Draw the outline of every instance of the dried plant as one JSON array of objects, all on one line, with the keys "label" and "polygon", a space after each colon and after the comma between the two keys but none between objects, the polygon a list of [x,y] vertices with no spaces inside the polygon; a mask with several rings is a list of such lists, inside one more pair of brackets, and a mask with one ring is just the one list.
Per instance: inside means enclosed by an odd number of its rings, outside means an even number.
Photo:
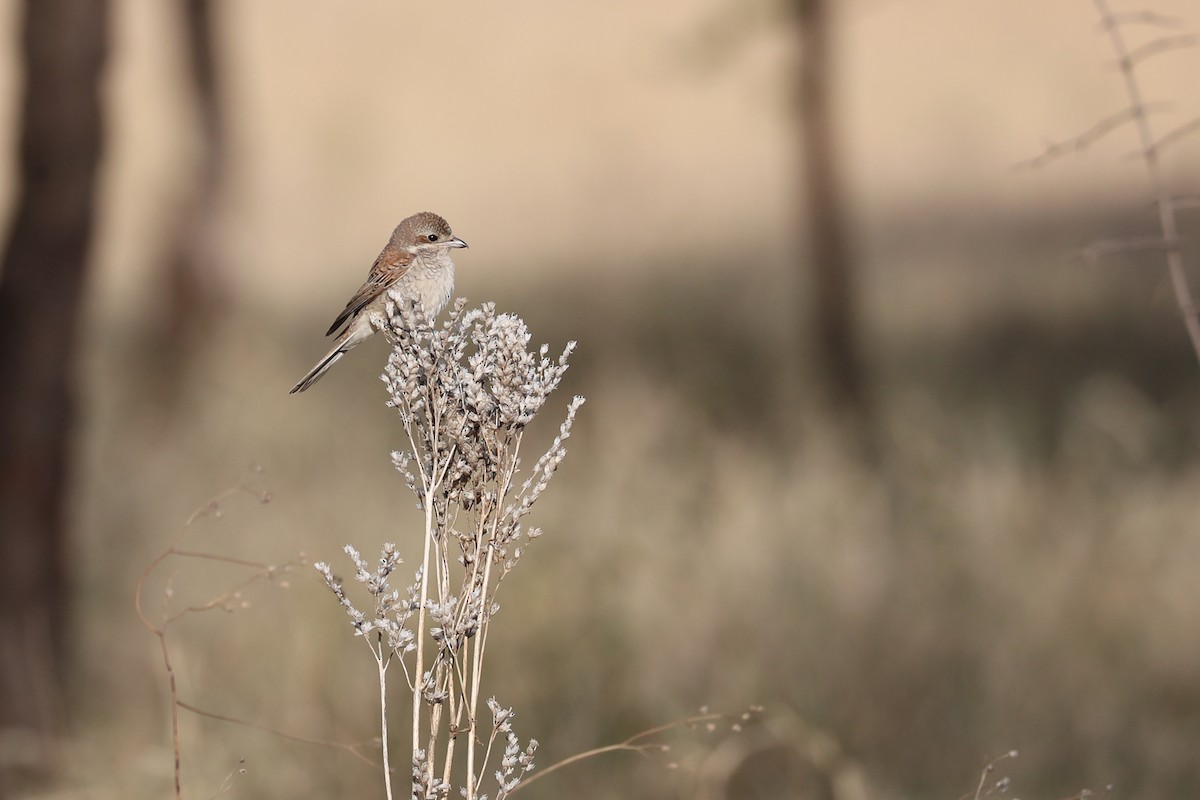
[{"label": "dried plant", "polygon": [[992,759],[982,769],[974,791],[963,795],[959,800],[982,800],[989,797],[1006,794],[1011,786],[1011,780],[1007,775],[995,778],[997,767],[1004,761],[1018,758],[1019,754],[1018,750],[1010,750]]},{"label": "dried plant", "polygon": [[1200,362],[1200,311],[1191,292],[1185,267],[1177,215],[1180,209],[1197,207],[1199,195],[1176,196],[1169,192],[1162,175],[1161,156],[1166,149],[1200,130],[1200,118],[1192,118],[1160,136],[1156,132],[1150,116],[1171,109],[1167,103],[1147,103],[1138,77],[1138,68],[1149,59],[1197,45],[1197,36],[1185,33],[1165,33],[1134,47],[1130,46],[1126,33],[1127,27],[1140,26],[1162,31],[1177,31],[1182,25],[1178,19],[1148,11],[1121,13],[1113,10],[1108,0],[1091,0],[1100,16],[1099,28],[1107,34],[1116,59],[1115,65],[1121,75],[1128,105],[1103,119],[1086,131],[1065,141],[1048,145],[1040,155],[1021,163],[1018,167],[1039,168],[1067,154],[1081,152],[1128,123],[1135,123],[1139,146],[1134,155],[1144,163],[1158,218],[1159,230],[1153,235],[1100,240],[1085,248],[1084,255],[1091,262],[1112,254],[1133,251],[1156,251],[1164,253],[1168,274],[1176,304],[1196,358]]},{"label": "dried plant", "polygon": [[[245,608],[248,603],[243,593],[253,584],[267,583],[286,588],[295,569],[307,563],[303,553],[290,560],[275,564],[252,561],[220,553],[183,548],[183,541],[202,517],[221,517],[223,502],[234,495],[249,494],[265,504],[271,500],[271,494],[244,480],[214,497],[195,510],[184,523],[172,543],[146,566],[136,582],[134,604],[139,620],[158,641],[165,673],[168,681],[171,716],[174,763],[174,792],[177,800],[182,799],[182,772],[183,756],[180,725],[180,711],[185,710],[200,716],[271,730],[267,727],[221,715],[186,702],[181,697],[171,649],[168,643],[168,634],[175,625],[187,617],[212,611],[232,612]],[[175,594],[173,577],[167,581],[161,599],[161,607],[157,613],[147,608],[144,599],[147,582],[152,574],[170,559],[214,561],[247,571],[245,576],[226,589],[202,602],[172,609]],[[240,767],[227,776],[218,794],[223,793],[230,783],[246,771]],[[290,737],[302,741],[331,746],[342,746],[335,743],[317,742]],[[260,472],[262,468],[252,467],[253,472]]]},{"label": "dried plant", "polygon": [[391,406],[397,410],[409,446],[391,457],[425,516],[421,560],[412,583],[400,591],[390,583],[402,560],[395,544],[385,544],[374,568],[351,545],[344,548],[372,602],[370,609],[359,611],[328,563],[315,565],[348,614],[356,634],[366,642],[377,665],[386,795],[393,797],[388,745],[387,671],[399,663],[411,697],[412,797],[425,799],[450,796],[453,787],[468,800],[486,797],[481,788],[488,777],[494,779],[496,800],[509,794],[533,767],[536,739],[522,746],[512,728],[513,711],[492,698],[485,701],[492,718],[480,719],[484,665],[491,622],[499,610],[497,589],[518,563],[526,546],[542,533],[523,522],[561,462],[581,398],[571,399],[557,436],[526,473],[520,455],[525,430],[563,378],[573,342],[554,360],[545,344],[536,352],[527,349],[531,337],[524,321],[512,314],[497,314],[492,303],[466,312],[464,300],[457,301],[442,326],[432,326],[422,312],[393,295],[383,327],[394,346],[383,376]]}]

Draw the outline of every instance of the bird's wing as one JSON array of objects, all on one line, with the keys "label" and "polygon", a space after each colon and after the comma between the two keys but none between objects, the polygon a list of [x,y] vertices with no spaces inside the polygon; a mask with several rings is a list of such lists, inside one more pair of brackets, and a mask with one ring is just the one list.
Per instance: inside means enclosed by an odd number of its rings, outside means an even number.
[{"label": "bird's wing", "polygon": [[326,336],[331,335],[349,321],[352,317],[377,298],[408,271],[414,257],[409,253],[389,243],[377,258],[370,270],[367,280],[350,300],[328,330]]}]

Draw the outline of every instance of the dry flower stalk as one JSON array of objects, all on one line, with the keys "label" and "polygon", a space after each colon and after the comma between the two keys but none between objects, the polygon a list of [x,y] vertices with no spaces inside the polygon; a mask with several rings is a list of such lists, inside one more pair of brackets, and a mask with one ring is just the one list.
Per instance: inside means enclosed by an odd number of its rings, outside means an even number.
[{"label": "dry flower stalk", "polygon": [[394,662],[401,665],[412,700],[412,798],[447,798],[457,783],[459,794],[469,800],[488,797],[480,791],[488,778],[494,779],[496,800],[507,796],[533,767],[536,739],[522,746],[512,728],[513,711],[492,698],[485,701],[492,720],[480,720],[480,700],[490,624],[499,610],[497,590],[541,531],[524,522],[567,452],[565,445],[583,397],[572,398],[556,437],[528,471],[523,473],[520,452],[525,431],[562,379],[574,341],[556,358],[550,358],[548,346],[527,350],[531,336],[524,322],[513,314],[497,314],[493,303],[468,311],[460,298],[440,326],[431,325],[421,311],[393,295],[384,330],[394,345],[382,378],[407,438],[408,448],[391,455],[425,518],[421,560],[412,583],[403,590],[391,588],[391,576],[402,562],[395,544],[385,544],[374,568],[351,545],[345,548],[374,607],[360,612],[326,562],[315,565],[348,614],[357,635],[365,640],[377,664],[386,794],[392,798],[387,729],[386,672]]}]

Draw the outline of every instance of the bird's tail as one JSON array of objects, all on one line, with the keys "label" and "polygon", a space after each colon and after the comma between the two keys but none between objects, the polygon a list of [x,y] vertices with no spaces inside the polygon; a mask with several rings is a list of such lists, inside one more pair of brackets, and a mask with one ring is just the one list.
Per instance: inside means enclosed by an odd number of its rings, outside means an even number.
[{"label": "bird's tail", "polygon": [[348,343],[340,342],[290,390],[289,394],[306,391],[322,377],[350,348]]}]

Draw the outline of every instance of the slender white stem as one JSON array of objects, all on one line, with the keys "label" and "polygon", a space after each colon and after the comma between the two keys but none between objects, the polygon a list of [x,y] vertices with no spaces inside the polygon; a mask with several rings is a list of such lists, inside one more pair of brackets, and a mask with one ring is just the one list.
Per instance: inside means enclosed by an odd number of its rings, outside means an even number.
[{"label": "slender white stem", "polygon": [[[426,749],[428,764],[427,775],[432,778],[435,768],[435,758],[437,741],[443,710],[443,703],[436,703],[431,706],[430,712],[429,731]],[[441,693],[445,691],[445,673],[446,669],[444,663],[438,663],[433,669],[434,691]]]},{"label": "slender white stem", "polygon": [[[443,770],[443,779],[446,784],[449,784],[451,778],[454,755],[455,751],[456,737],[453,731],[458,722],[458,712],[455,704],[454,693],[448,690],[446,702],[451,705],[449,716],[449,724],[451,727],[451,733],[447,740]],[[451,676],[451,683],[453,680],[453,676]]]},{"label": "slender white stem", "polygon": [[477,725],[477,711],[482,669],[483,639],[487,627],[488,613],[486,606],[490,602],[487,590],[489,585],[493,557],[492,545],[489,541],[484,553],[485,563],[483,581],[479,599],[480,607],[480,627],[476,634],[472,657],[470,701],[468,711],[469,740],[467,751],[467,773],[466,800],[474,800],[476,796],[476,777],[474,771]]},{"label": "slender white stem", "polygon": [[481,777],[486,771],[488,762],[499,731],[497,727],[493,725],[493,729],[488,742],[480,768]]},{"label": "slender white stem", "polygon": [[[426,609],[429,587],[429,567],[431,543],[434,534],[433,527],[433,485],[427,485],[424,498],[425,522],[425,536],[420,583],[420,607],[418,611],[418,619],[416,649],[416,663],[414,673],[414,689],[412,701],[412,749],[415,764],[421,741],[420,736],[421,707],[423,702]],[[431,760],[431,754],[427,754],[427,760]]]},{"label": "slender white stem", "polygon": [[392,790],[389,754],[386,695],[386,672],[389,661],[385,661],[382,654],[383,645],[381,641],[380,650],[376,655],[379,677],[380,701],[381,738],[383,766],[385,785],[385,792],[387,800],[392,800],[393,796]]}]

